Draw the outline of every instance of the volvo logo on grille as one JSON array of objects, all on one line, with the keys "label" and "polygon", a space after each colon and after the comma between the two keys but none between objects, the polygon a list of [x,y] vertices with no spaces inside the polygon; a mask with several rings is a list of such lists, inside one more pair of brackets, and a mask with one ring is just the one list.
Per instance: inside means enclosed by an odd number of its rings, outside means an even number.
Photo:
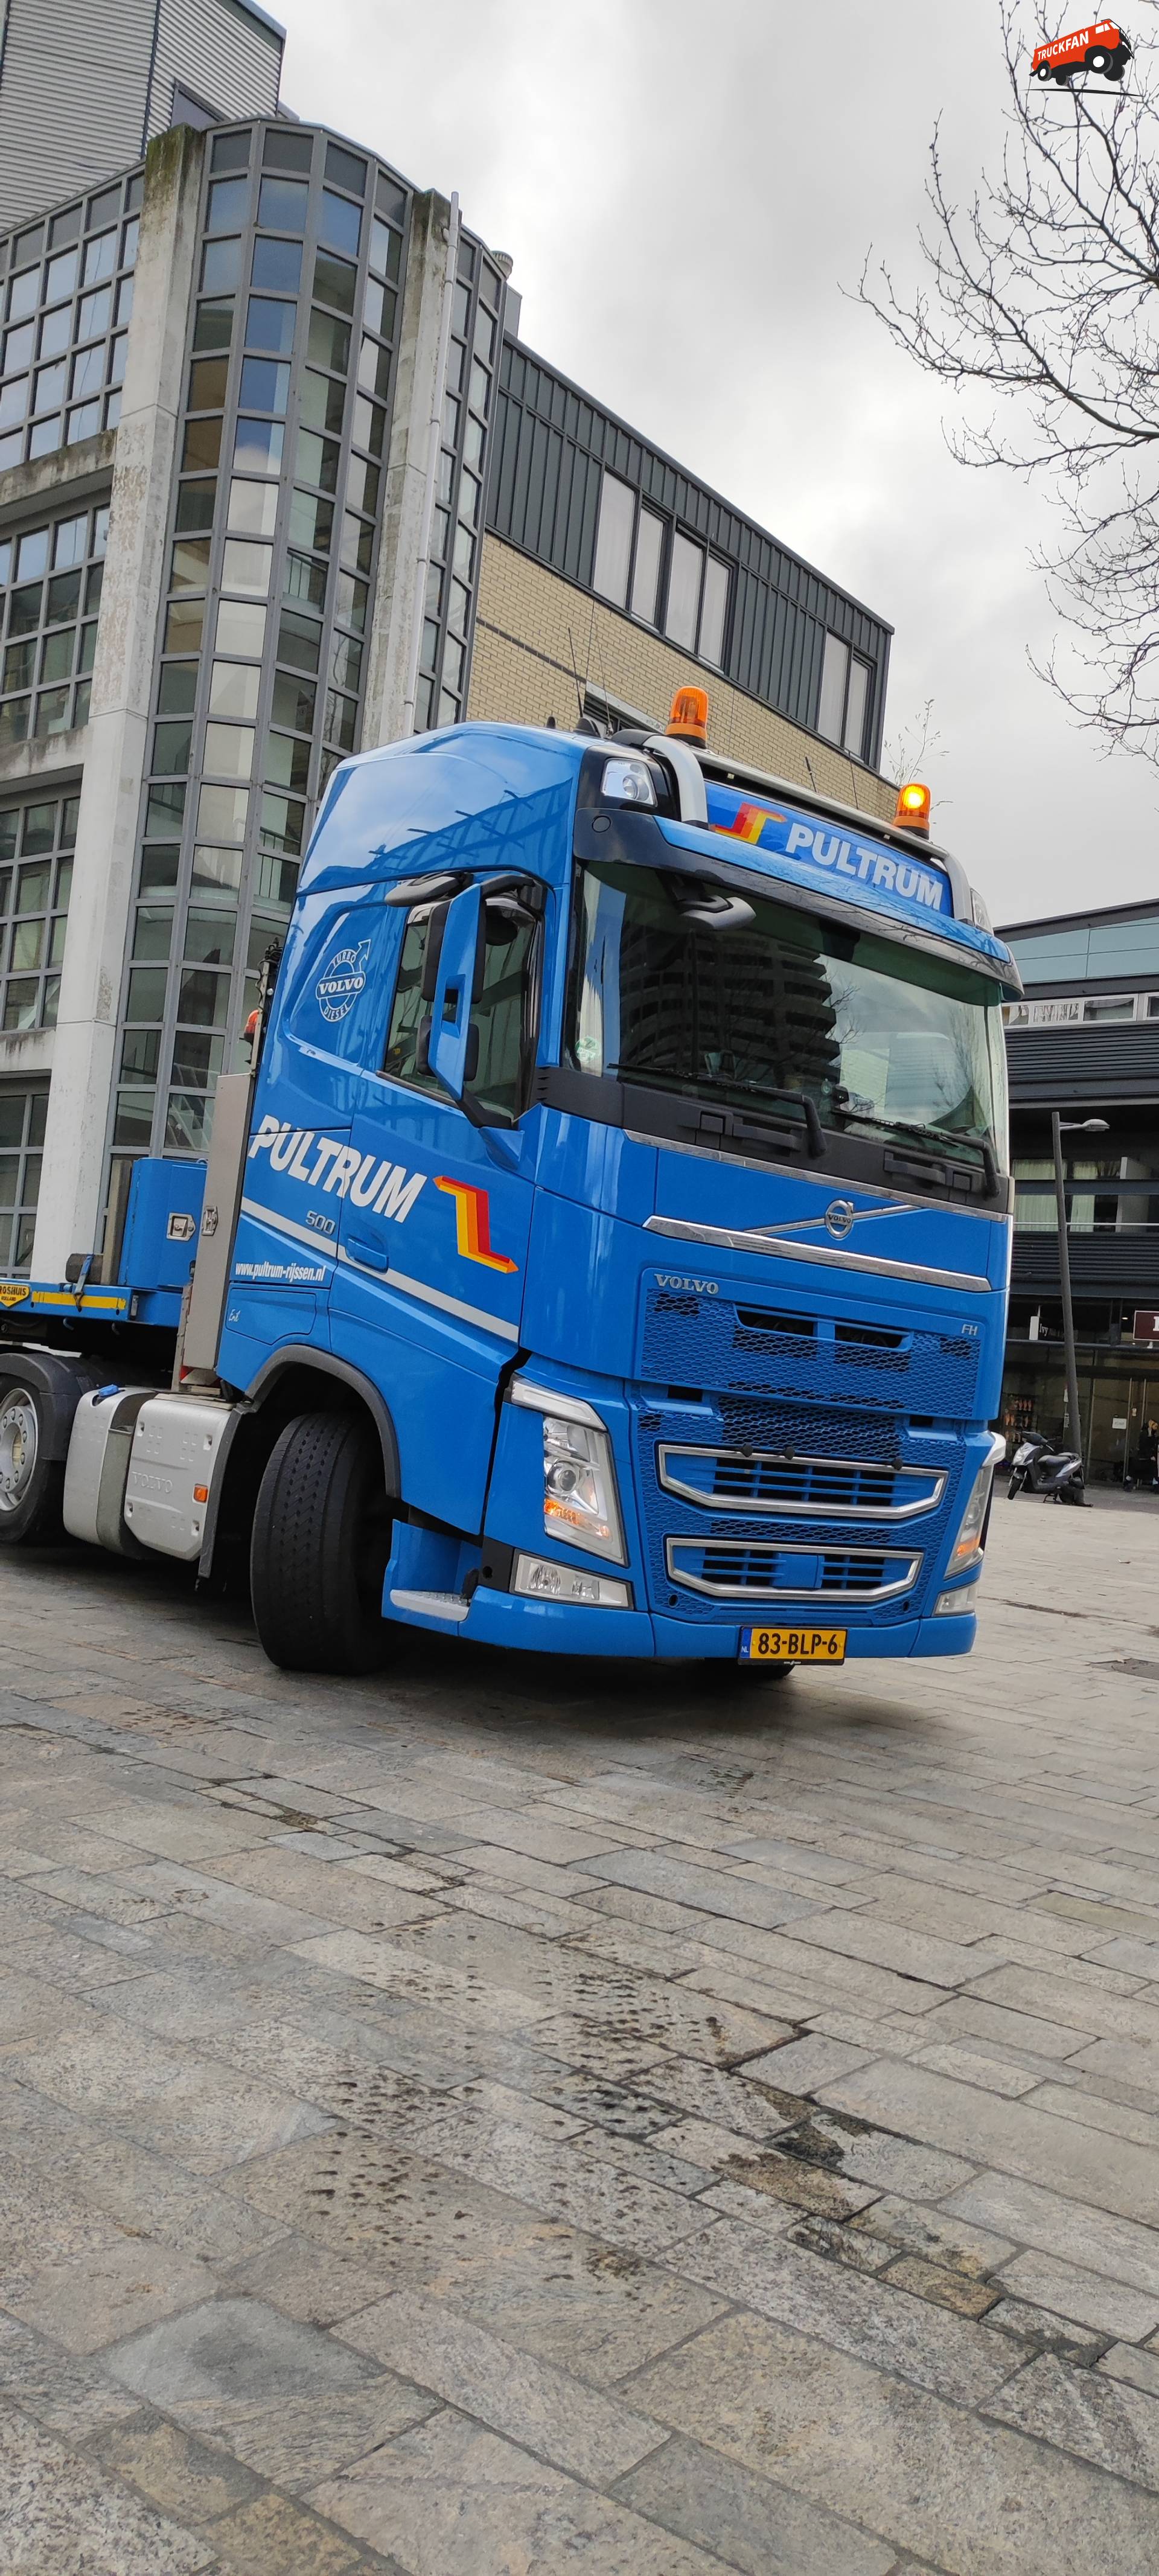
[{"label": "volvo logo on grille", "polygon": [[826,1229],[835,1239],[841,1240],[849,1234],[855,1221],[855,1210],[851,1200],[838,1198],[832,1201],[825,1212],[823,1221]]}]

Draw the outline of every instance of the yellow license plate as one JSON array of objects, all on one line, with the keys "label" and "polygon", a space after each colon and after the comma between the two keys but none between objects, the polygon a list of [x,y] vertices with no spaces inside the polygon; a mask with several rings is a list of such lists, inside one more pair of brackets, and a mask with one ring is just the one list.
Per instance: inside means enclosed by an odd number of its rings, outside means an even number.
[{"label": "yellow license plate", "polygon": [[741,1633],[740,1660],[780,1662],[795,1661],[840,1664],[845,1660],[847,1631],[788,1626],[754,1628]]}]

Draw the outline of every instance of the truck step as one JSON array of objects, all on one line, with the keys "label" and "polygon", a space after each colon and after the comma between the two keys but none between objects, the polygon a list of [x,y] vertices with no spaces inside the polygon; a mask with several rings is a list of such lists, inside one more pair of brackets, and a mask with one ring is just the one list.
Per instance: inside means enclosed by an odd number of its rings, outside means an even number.
[{"label": "truck step", "polygon": [[424,1591],[399,1588],[391,1590],[390,1599],[392,1607],[417,1615],[441,1620],[456,1625],[466,1617],[470,1607],[469,1597],[444,1591]]}]

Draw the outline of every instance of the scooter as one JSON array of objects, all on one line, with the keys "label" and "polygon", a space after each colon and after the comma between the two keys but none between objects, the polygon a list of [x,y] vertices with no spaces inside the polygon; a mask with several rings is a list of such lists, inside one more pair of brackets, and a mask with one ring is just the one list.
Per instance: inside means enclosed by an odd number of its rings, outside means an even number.
[{"label": "scooter", "polygon": [[1055,1502],[1082,1506],[1085,1502],[1082,1460],[1073,1452],[1054,1448],[1044,1435],[1032,1431],[1025,1435],[1016,1449],[1011,1464],[1007,1493],[1010,1500],[1027,1491]]}]

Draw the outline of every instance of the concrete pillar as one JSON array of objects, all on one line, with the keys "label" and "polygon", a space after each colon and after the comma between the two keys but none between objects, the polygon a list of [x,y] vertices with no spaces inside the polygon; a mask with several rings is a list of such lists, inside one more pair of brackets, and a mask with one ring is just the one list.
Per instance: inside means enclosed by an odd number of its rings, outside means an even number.
[{"label": "concrete pillar", "polygon": [[421,612],[419,585],[425,586],[425,565],[420,565],[433,410],[443,391],[438,384],[440,332],[451,208],[448,200],[433,191],[413,199],[410,245],[404,287],[378,566],[372,615],[361,748],[371,749],[401,736],[416,618]]},{"label": "concrete pillar", "polygon": [[165,586],[168,510],[180,413],[189,302],[195,254],[204,133],[180,126],[149,146],[121,419],[117,430],[110,525],[81,793],[76,860],[63,971],[32,1275],[62,1280],[68,1255],[92,1250],[98,1242],[109,1099],[114,1085],[118,1008],[131,905],[160,608]]}]

